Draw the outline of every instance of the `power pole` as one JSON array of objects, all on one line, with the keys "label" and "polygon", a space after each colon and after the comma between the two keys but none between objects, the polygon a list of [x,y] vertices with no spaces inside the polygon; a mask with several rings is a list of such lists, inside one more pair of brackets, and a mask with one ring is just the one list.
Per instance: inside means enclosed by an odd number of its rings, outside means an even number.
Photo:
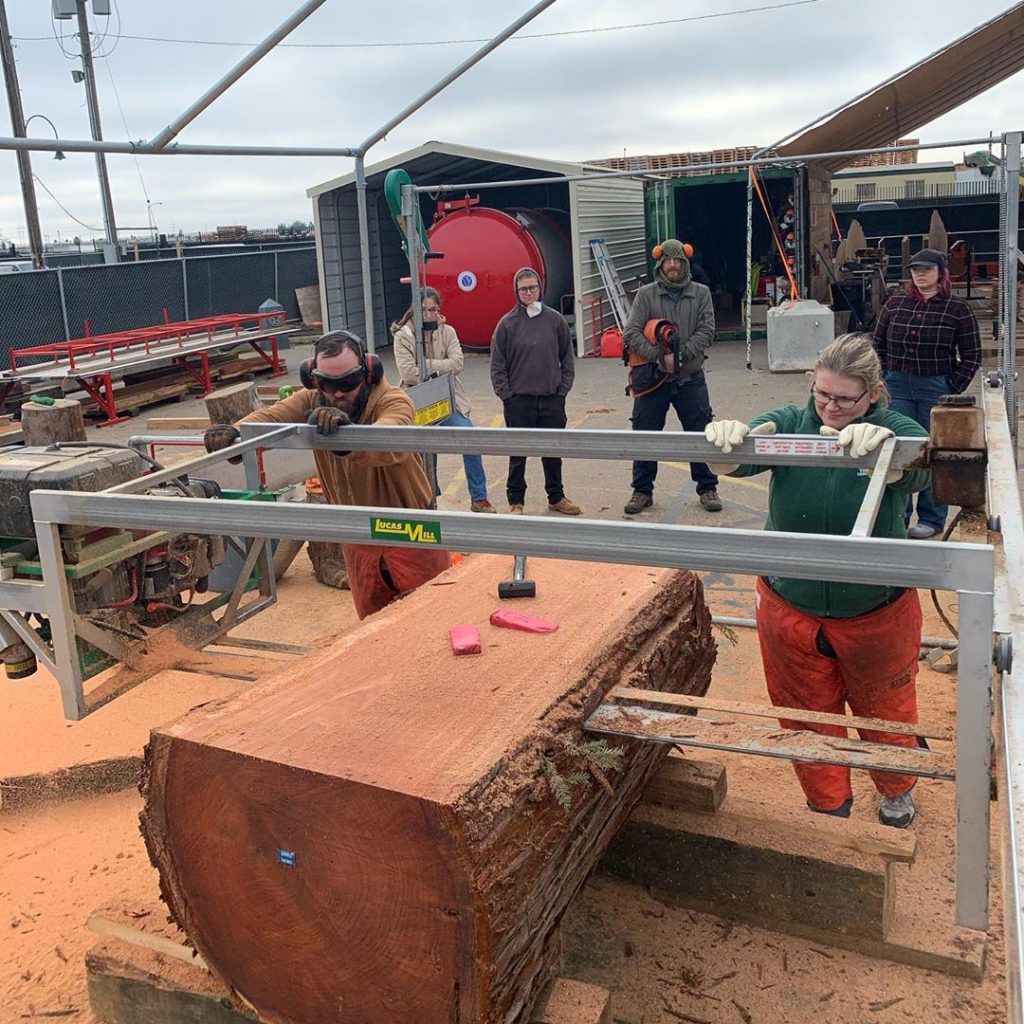
[{"label": "power pole", "polygon": [[[2,63],[12,127],[13,137],[26,137],[26,130],[18,80],[4,0],[0,0],[0,63]],[[29,152],[21,150],[16,153],[28,232],[28,237],[34,268],[39,269],[44,267],[43,243]]]},{"label": "power pole", "polygon": [[[77,0],[76,5],[83,71],[90,125],[93,140],[102,141],[102,133],[86,7],[86,0]],[[98,151],[95,156],[103,210],[106,244],[104,249],[106,263],[118,263],[118,244],[116,224],[105,155]]]}]

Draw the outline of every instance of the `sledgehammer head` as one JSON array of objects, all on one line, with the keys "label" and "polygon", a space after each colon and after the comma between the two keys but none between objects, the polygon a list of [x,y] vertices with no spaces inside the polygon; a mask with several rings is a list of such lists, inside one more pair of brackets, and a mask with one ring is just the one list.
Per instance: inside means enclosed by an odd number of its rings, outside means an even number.
[{"label": "sledgehammer head", "polygon": [[536,597],[536,584],[534,580],[519,579],[501,580],[498,585],[498,594],[499,598],[511,598]]},{"label": "sledgehammer head", "polygon": [[500,581],[498,585],[498,598],[520,598],[536,596],[536,582],[525,578],[526,564],[526,555],[515,556],[514,562],[513,575],[511,579]]}]

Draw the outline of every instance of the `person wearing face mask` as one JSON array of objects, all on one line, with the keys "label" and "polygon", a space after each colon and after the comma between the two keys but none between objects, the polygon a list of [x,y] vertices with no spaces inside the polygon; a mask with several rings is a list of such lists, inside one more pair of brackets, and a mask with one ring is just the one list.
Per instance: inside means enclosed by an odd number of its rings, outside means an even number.
[{"label": "person wearing face mask", "polygon": [[[517,305],[499,321],[492,338],[490,371],[493,389],[502,402],[506,427],[563,429],[567,423],[565,404],[574,379],[574,358],[569,328],[564,318],[542,302],[541,278],[533,268],[521,268],[513,278]],[[565,496],[562,480],[562,459],[543,457],[542,462],[549,510],[571,516],[579,515],[582,508]],[[526,486],[526,458],[515,456],[509,459],[507,494],[510,514],[523,514]]]},{"label": "person wearing face mask", "polygon": [[[893,409],[913,418],[927,430],[930,426],[931,410],[945,394],[961,394],[967,389],[980,366],[981,355],[978,325],[973,312],[966,302],[952,295],[946,255],[938,250],[923,249],[909,260],[910,278],[904,292],[889,299],[879,315],[874,331],[874,345],[882,364]],[[916,495],[917,523],[909,528],[908,535],[914,539],[926,539],[942,532],[949,507],[934,502],[929,488]],[[912,497],[907,503],[906,520],[908,526],[914,510]]]},{"label": "person wearing face mask", "polygon": [[[459,376],[464,366],[464,355],[457,333],[441,313],[441,296],[435,288],[425,287],[422,291],[422,313],[427,376],[437,376],[450,373],[454,375],[456,412],[435,426],[472,427],[470,403]],[[421,381],[418,360],[419,347],[414,335],[415,327],[412,306],[401,319],[392,325],[395,361],[404,388],[413,387]],[[486,476],[481,455],[463,455],[463,462],[469,492],[471,512],[494,513],[495,509],[488,499]]]},{"label": "person wearing face mask", "polygon": [[[847,704],[854,715],[906,723],[917,723],[916,679],[922,628],[921,609],[916,589],[763,576],[755,582],[757,628],[768,694],[774,706],[844,715]],[[868,335],[848,334],[835,339],[817,358],[809,399],[803,407],[791,405],[762,414],[749,423],[724,419],[707,425],[704,436],[726,455],[749,434],[800,434],[832,436],[856,458],[873,451],[888,437],[924,437],[927,432],[914,420],[890,409],[880,363]],[[834,468],[752,465],[716,465],[716,471],[737,477],[771,472],[765,530],[800,533],[850,535],[869,484],[869,474],[842,461]],[[810,811],[849,818],[853,802],[849,767],[793,762]],[[922,469],[890,472],[871,536],[906,539],[904,512],[907,496],[926,487],[930,475]],[[869,773],[881,797],[878,812],[880,823],[904,829],[914,820],[913,776],[887,772]],[[780,718],[780,726],[845,738],[845,728]],[[861,739],[917,747],[916,736],[860,730]]]},{"label": "person wearing face mask", "polygon": [[[655,281],[639,288],[622,333],[631,368],[628,392],[633,394],[632,430],[663,431],[669,408],[674,408],[684,431],[702,431],[713,416],[703,365],[715,336],[715,320],[710,289],[692,279],[687,249],[678,239],[667,239],[652,251],[656,262]],[[640,460],[632,462],[632,494],[623,511],[628,515],[637,515],[653,505],[653,492],[659,463]],[[691,463],[690,471],[702,509],[718,513],[723,507],[717,492],[718,477],[703,463]],[[674,337],[674,349],[668,352],[653,334],[652,326],[667,320]]]},{"label": "person wearing face mask", "polygon": [[[315,344],[312,357],[302,369],[304,387],[283,400],[245,416],[239,423],[308,423],[316,426],[317,433],[330,436],[352,424],[411,426],[414,422],[412,402],[402,389],[387,383],[379,357],[366,353],[359,337],[340,329],[323,335]],[[330,504],[424,510],[433,507],[434,496],[418,455],[412,452],[314,450],[313,455],[325,494]],[[344,557],[356,612],[361,620],[450,567],[449,552],[411,545],[399,547],[344,544]],[[241,437],[236,425],[212,425],[204,434],[205,449],[211,452],[230,447]]]}]

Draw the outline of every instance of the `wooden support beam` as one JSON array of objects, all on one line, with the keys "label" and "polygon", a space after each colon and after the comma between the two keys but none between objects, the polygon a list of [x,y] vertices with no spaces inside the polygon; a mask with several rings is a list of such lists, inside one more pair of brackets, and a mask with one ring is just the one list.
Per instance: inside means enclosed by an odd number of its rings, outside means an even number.
[{"label": "wooden support beam", "polygon": [[610,992],[601,987],[575,980],[559,977],[554,980],[538,1002],[538,1007],[530,1017],[530,1024],[612,1024]]},{"label": "wooden support beam", "polygon": [[717,811],[725,799],[727,791],[726,767],[722,764],[692,759],[673,751],[662,763],[657,772],[648,784],[642,796],[643,802],[677,809],[710,812]]},{"label": "wooden support beam", "polygon": [[952,780],[955,776],[955,756],[917,747],[912,748],[825,735],[801,730],[788,730],[761,724],[699,718],[640,707],[624,707],[603,702],[585,722],[585,729],[592,733],[651,740],[662,744],[750,753],[782,759],[849,766],[853,768],[896,772],[924,777]]},{"label": "wooden support beam", "polygon": [[190,430],[195,431],[204,430],[212,424],[208,416],[198,417],[148,417],[145,423],[146,429],[155,431],[172,430]]},{"label": "wooden support beam", "polygon": [[714,697],[688,697],[684,695],[668,694],[627,686],[616,686],[606,696],[604,701],[625,706],[640,705],[698,711],[715,711],[777,720],[781,718],[806,723],[836,725],[852,729],[860,729],[949,741],[955,740],[952,728],[921,723],[909,724],[877,719],[818,712],[759,703],[730,700]]},{"label": "wooden support beam", "polygon": [[739,918],[777,931],[782,922],[882,939],[893,920],[895,876],[883,858],[843,850],[807,835],[787,835],[766,811],[734,819],[725,813],[731,801],[717,815],[645,805],[636,808],[602,859],[601,870],[652,889],[663,901],[726,917]]}]

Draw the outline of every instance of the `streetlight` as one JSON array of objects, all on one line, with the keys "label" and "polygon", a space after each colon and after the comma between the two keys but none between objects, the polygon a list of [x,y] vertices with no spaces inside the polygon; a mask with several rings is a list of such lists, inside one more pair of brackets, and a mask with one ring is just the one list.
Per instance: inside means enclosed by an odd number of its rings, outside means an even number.
[{"label": "streetlight", "polygon": [[[54,132],[55,138],[59,142],[59,134],[53,122],[47,117],[41,114],[32,114],[25,122],[25,126],[26,132],[31,121],[37,118],[46,121]],[[65,155],[59,148],[55,153],[54,159],[60,161],[66,159]]]},{"label": "streetlight", "polygon": [[153,216],[153,207],[162,206],[163,202],[153,202],[146,198],[149,227],[155,244],[157,241],[156,225]]}]

